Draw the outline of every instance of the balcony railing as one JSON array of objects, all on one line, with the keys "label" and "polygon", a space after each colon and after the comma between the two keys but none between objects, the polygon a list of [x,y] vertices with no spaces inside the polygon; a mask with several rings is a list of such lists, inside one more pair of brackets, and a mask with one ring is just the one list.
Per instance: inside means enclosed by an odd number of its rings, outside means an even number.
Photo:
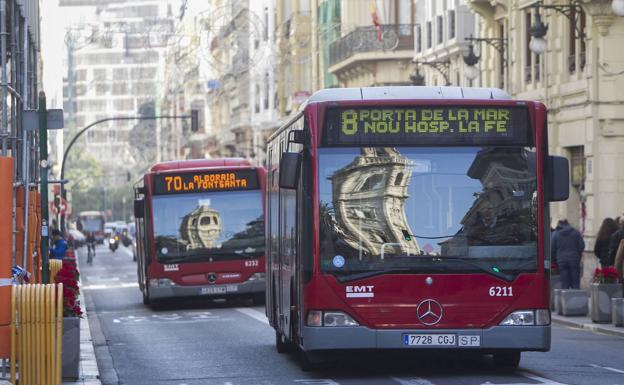
[{"label": "balcony railing", "polygon": [[333,42],[330,46],[329,59],[330,65],[333,65],[348,58],[357,53],[370,52],[382,52],[400,50],[413,50],[414,46],[413,25],[409,24],[394,24],[390,25],[382,25],[379,34],[375,26],[359,27],[349,33]]}]

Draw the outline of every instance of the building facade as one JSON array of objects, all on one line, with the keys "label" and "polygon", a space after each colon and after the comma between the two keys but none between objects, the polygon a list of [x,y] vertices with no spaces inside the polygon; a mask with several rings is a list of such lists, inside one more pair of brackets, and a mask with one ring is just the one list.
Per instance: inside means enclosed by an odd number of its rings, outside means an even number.
[{"label": "building facade", "polygon": [[240,156],[250,159],[258,165],[263,164],[265,157],[265,141],[278,124],[277,105],[276,61],[278,56],[276,51],[275,0],[251,1],[247,0],[231,1],[214,0],[210,3],[211,11],[205,20],[210,27],[206,34],[205,52],[208,58],[210,77],[208,84],[207,100],[210,111],[211,133],[215,139],[215,144],[210,156]]},{"label": "building facade", "polygon": [[329,65],[328,72],[336,76],[341,87],[372,86],[405,85],[410,84],[414,43],[414,5],[411,0],[378,1],[364,2],[357,0],[340,0],[340,37],[334,40],[329,46]]},{"label": "building facade", "polygon": [[[543,101],[549,109],[548,122],[550,152],[568,157],[571,164],[571,192],[569,201],[553,205],[552,220],[566,218],[585,235],[588,250],[593,249],[593,240],[604,218],[620,216],[624,213],[624,168],[620,167],[624,162],[624,94],[620,91],[624,85],[624,53],[620,48],[624,35],[624,17],[617,17],[611,8],[612,1],[604,0],[570,2],[502,1],[497,2],[470,0],[468,5],[481,16],[480,32],[485,37],[500,37],[504,31],[510,44],[506,49],[508,78],[507,91],[515,98]],[[483,63],[482,86],[497,86],[502,74],[495,51],[489,51],[488,60]],[[535,27],[538,23],[537,15],[548,27],[542,41],[536,41]],[[539,6],[560,5],[559,10]]]},{"label": "building facade", "polygon": [[[67,51],[66,70],[67,76],[64,80],[64,108],[66,115],[67,134],[73,136],[78,130],[95,121],[112,117],[135,116],[143,109],[154,111],[157,94],[164,78],[164,63],[168,37],[174,32],[173,3],[168,1],[138,0],[130,2],[109,2],[105,1],[79,5],[95,6],[95,13],[81,23],[68,28],[65,41]],[[104,167],[117,167],[121,164],[126,167],[143,166],[154,162],[160,155],[160,148],[144,137],[154,138],[153,132],[148,135],[140,135],[132,140],[132,130],[137,124],[136,120],[104,122],[87,131],[84,151],[102,162]]]},{"label": "building facade", "polygon": [[[465,38],[477,37],[477,28],[478,18],[467,6],[464,1],[414,0],[415,14],[414,61],[415,71],[411,81],[417,85],[441,85],[469,86],[475,83],[476,77],[472,78],[467,72],[463,57],[468,53],[470,42]],[[483,47],[475,42],[477,55]]]}]

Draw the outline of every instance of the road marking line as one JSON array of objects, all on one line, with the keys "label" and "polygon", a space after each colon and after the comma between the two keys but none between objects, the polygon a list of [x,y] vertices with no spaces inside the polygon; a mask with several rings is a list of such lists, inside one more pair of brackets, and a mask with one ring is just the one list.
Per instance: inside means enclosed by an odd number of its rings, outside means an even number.
[{"label": "road marking line", "polygon": [[403,385],[435,385],[435,384],[423,378],[415,377],[405,378],[391,377],[391,379]]},{"label": "road marking line", "polygon": [[624,374],[624,370],[622,370],[610,367],[606,367],[594,364],[590,364],[591,367],[604,369],[607,370],[617,373]]},{"label": "road marking line", "polygon": [[340,385],[339,383],[331,379],[297,379],[293,382],[299,383],[313,385]]},{"label": "road marking line", "polygon": [[518,373],[525,377],[536,381],[541,381],[540,384],[551,385],[568,385],[566,384],[560,383],[546,378],[535,375],[536,374],[520,371],[516,373]]},{"label": "road marking line", "polygon": [[261,322],[268,325],[269,324],[268,319],[267,319],[265,314],[254,309],[248,308],[235,308],[234,310],[244,314]]},{"label": "road marking line", "polygon": [[108,284],[102,284],[84,285],[83,284],[82,289],[89,290],[99,290],[114,289],[123,288],[138,287],[138,283],[123,283],[119,284],[114,284],[116,285]]}]

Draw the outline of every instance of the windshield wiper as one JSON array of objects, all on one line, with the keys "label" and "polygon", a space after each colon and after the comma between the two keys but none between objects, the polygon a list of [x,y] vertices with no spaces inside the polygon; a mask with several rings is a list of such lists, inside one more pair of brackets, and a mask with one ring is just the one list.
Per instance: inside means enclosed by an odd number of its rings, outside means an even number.
[{"label": "windshield wiper", "polygon": [[483,272],[511,283],[515,279],[516,275],[507,274],[497,269],[491,268],[470,260],[459,257],[432,256],[430,257],[418,257],[418,262],[427,261],[435,262],[432,264],[428,264],[417,266],[410,266],[402,267],[392,266],[387,269],[379,269],[360,272],[356,273],[337,276],[337,280],[342,283],[350,281],[368,278],[375,276],[387,274],[414,273],[423,274],[437,272],[449,272],[448,264],[441,265],[436,263],[453,261],[454,262],[459,261],[464,264],[474,267]]},{"label": "windshield wiper", "polygon": [[432,256],[431,258],[432,260],[449,261],[459,261],[467,265],[478,268],[480,270],[495,277],[506,281],[511,282],[515,279],[514,275],[507,274],[499,270],[498,268],[485,266],[472,260],[460,257],[438,256]]}]

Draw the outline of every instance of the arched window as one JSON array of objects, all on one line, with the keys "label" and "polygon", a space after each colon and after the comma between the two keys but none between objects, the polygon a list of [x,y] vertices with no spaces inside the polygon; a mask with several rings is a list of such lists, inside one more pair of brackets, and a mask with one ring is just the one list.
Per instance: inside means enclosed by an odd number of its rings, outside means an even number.
[{"label": "arched window", "polygon": [[383,185],[383,180],[384,178],[382,174],[375,174],[371,176],[370,176],[364,183],[360,189],[360,191],[364,191],[377,189],[382,187]]},{"label": "arched window", "polygon": [[394,185],[396,186],[400,186],[401,185],[404,174],[401,172],[397,174]]},{"label": "arched window", "polygon": [[211,221],[209,216],[205,216],[200,219],[200,225],[204,226],[206,225],[210,225]]}]

